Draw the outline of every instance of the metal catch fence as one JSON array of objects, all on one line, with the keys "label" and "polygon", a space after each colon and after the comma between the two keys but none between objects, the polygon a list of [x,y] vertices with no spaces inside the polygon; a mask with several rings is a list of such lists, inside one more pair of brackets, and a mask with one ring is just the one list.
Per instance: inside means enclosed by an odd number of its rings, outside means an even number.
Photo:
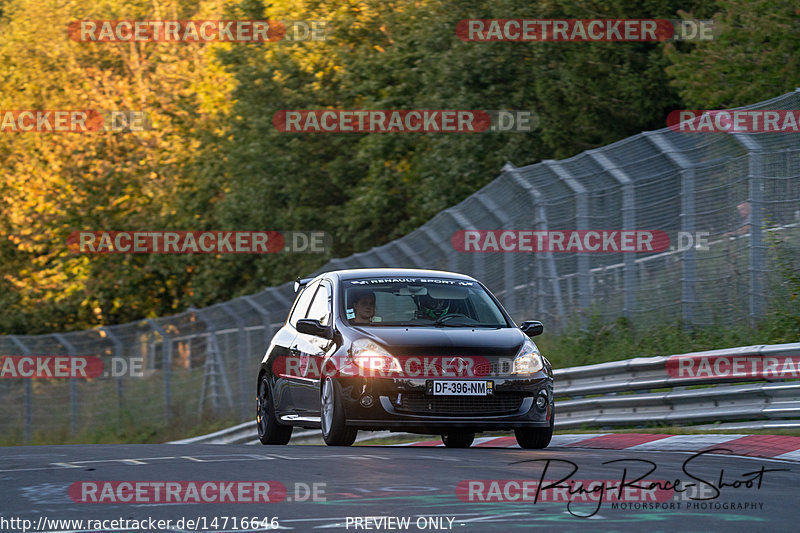
[{"label": "metal catch fence", "polygon": [[[680,133],[665,129],[645,133],[560,161],[545,161],[520,168],[508,163],[496,179],[454,207],[445,210],[409,235],[362,253],[330,261],[321,270],[376,267],[432,268],[467,273],[486,283],[516,319],[539,319],[553,332],[584,322],[592,314],[607,322],[623,315],[638,325],[679,320],[685,325],[701,327],[724,323],[755,323],[785,296],[784,271],[800,265],[800,135],[793,133]],[[93,379],[0,379],[0,433],[8,442],[53,441],[110,427],[139,427],[181,421],[194,424],[210,416],[244,420],[252,415],[255,392],[254,371],[273,333],[281,326],[293,299],[292,283],[201,309],[191,309],[176,315],[77,332],[31,336],[0,336],[0,355],[92,356],[141,364],[141,373],[108,372]],[[666,231],[672,241],[670,248],[659,253],[457,252],[452,243],[455,232],[466,230],[591,230],[638,229]],[[748,108],[776,110],[800,108],[800,89]],[[737,206],[749,204],[748,230],[730,237],[745,221]]]}]

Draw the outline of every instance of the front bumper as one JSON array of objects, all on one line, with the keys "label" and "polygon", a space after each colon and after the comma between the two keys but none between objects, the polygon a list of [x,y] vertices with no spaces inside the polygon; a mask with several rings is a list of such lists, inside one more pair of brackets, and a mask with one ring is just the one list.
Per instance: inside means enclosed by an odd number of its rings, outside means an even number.
[{"label": "front bumper", "polygon": [[[439,433],[451,430],[483,431],[549,427],[553,405],[552,378],[542,373],[529,377],[488,377],[479,379],[493,381],[493,394],[489,396],[433,396],[428,393],[428,378],[339,378],[348,427],[366,430],[391,430],[422,433]],[[360,401],[365,395],[373,399],[371,407],[364,407]],[[544,406],[537,406],[536,399],[541,396],[545,397]]]}]

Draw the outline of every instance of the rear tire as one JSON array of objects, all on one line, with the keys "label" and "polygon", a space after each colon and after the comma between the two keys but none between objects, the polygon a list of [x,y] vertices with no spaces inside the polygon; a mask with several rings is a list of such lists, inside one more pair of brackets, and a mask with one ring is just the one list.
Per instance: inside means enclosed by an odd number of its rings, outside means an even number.
[{"label": "rear tire", "polygon": [[519,428],[514,430],[517,442],[521,448],[528,449],[543,449],[547,447],[551,441],[554,428],[554,421],[555,415],[553,406],[551,406],[550,419],[550,426],[545,428]]},{"label": "rear tire", "polygon": [[353,444],[356,438],[358,430],[354,428],[348,428],[346,425],[346,419],[342,402],[342,394],[338,383],[329,377],[326,377],[321,390],[320,399],[320,416],[322,433],[325,443],[330,446],[349,446]]},{"label": "rear tire", "polygon": [[281,425],[278,421],[275,412],[270,384],[267,376],[263,375],[259,383],[257,403],[257,422],[259,441],[265,445],[284,445],[288,443],[291,438],[293,427]]},{"label": "rear tire", "polygon": [[467,432],[449,432],[451,433],[442,434],[442,440],[445,446],[449,448],[469,448],[472,444],[475,437],[475,433]]}]

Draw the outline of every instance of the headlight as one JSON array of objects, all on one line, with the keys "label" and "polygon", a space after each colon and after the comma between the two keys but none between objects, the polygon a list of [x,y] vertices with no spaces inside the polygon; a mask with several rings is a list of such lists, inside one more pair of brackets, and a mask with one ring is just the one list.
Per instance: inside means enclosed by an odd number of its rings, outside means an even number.
[{"label": "headlight", "polygon": [[543,369],[543,362],[539,351],[535,344],[527,338],[524,343],[513,362],[512,374],[533,374]]},{"label": "headlight", "polygon": [[363,369],[373,372],[385,373],[402,371],[399,361],[386,350],[373,341],[368,339],[358,339],[352,343],[351,352],[351,359],[354,364]]}]

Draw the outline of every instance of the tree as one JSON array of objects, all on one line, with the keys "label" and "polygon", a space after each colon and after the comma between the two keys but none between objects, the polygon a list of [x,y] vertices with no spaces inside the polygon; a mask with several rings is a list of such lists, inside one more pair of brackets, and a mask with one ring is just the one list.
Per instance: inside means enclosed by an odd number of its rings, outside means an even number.
[{"label": "tree", "polygon": [[[800,86],[800,65],[798,55],[800,48],[800,9],[795,2],[783,0],[717,0],[716,5],[717,12],[714,16],[715,36],[714,40],[666,46],[665,55],[673,64],[666,69],[686,108],[719,109],[747,105],[791,91]],[[693,13],[683,13],[686,18],[694,17]]]}]

